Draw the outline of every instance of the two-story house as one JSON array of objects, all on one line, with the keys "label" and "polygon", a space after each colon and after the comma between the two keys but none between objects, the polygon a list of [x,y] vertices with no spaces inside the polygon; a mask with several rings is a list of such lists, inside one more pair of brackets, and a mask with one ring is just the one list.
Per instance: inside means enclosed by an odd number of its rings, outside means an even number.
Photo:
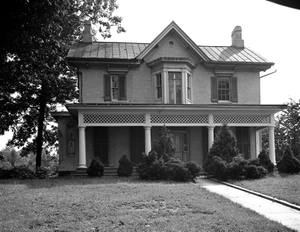
[{"label": "two-story house", "polygon": [[134,163],[139,163],[142,159],[142,152],[148,153],[154,140],[158,138],[160,127],[164,125],[170,129],[176,146],[176,157],[185,161],[193,161],[201,165],[214,141],[215,134],[219,127],[226,123],[231,127],[237,138],[239,151],[247,158],[255,158],[261,150],[261,130],[267,127],[269,131],[269,154],[272,162],[275,163],[274,133],[274,114],[282,109],[283,105],[260,105],[260,72],[268,70],[274,63],[268,61],[260,55],[244,46],[241,27],[235,27],[232,33],[232,46],[199,46],[173,21],[150,43],[94,42],[91,32],[91,24],[86,22],[82,41],[74,43],[70,49],[67,58],[69,64],[77,68],[78,72],[79,103],[65,105],[69,112],[58,112],[53,114],[58,123],[59,137],[59,172],[72,172],[85,170],[90,163],[93,156],[98,156],[107,167],[118,167],[118,161],[124,154]]}]

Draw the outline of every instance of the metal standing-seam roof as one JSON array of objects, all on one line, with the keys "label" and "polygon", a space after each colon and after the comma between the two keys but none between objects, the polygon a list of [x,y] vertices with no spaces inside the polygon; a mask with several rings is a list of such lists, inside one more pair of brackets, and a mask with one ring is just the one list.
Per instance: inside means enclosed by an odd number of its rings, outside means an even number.
[{"label": "metal standing-seam roof", "polygon": [[147,43],[134,43],[112,42],[93,42],[92,44],[79,42],[75,42],[72,46],[68,53],[67,58],[87,58],[110,59],[133,59],[137,57],[148,45]]},{"label": "metal standing-seam roof", "polygon": [[211,61],[220,62],[233,62],[254,63],[270,63],[269,61],[257,53],[245,47],[246,48],[238,48],[231,46],[199,46],[200,49],[208,56]]},{"label": "metal standing-seam roof", "polygon": [[[72,46],[68,53],[67,58],[80,58],[87,59],[91,58],[104,59],[123,59],[127,60],[134,59],[150,44],[148,43],[140,43],[118,42],[94,42],[90,44],[81,42],[75,42]],[[253,51],[248,48],[238,48],[230,46],[198,46],[207,56],[212,62],[241,63],[248,63],[267,64],[272,63],[257,53]]]}]

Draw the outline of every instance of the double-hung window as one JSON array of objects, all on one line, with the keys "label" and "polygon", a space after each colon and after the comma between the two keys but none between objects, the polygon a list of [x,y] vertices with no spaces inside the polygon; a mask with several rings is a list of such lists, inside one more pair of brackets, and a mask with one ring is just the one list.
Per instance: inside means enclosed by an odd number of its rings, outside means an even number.
[{"label": "double-hung window", "polygon": [[214,76],[212,77],[211,78],[211,98],[212,102],[238,102],[237,79],[237,77],[229,76],[231,77],[225,76],[226,77],[218,76]]},{"label": "double-hung window", "polygon": [[107,101],[122,101],[126,100],[126,79],[125,75],[104,75],[104,100]]},{"label": "double-hung window", "polygon": [[162,97],[162,77],[161,73],[157,73],[156,75],[155,73],[156,83],[156,91],[155,96],[156,94],[156,99],[161,99]]},{"label": "double-hung window", "polygon": [[170,72],[168,73],[169,87],[169,103],[172,104],[182,104],[182,73],[180,72]]}]

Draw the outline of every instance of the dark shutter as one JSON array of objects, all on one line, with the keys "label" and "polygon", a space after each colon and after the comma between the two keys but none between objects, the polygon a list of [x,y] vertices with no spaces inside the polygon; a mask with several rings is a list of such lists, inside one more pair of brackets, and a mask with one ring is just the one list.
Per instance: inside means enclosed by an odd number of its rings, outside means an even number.
[{"label": "dark shutter", "polygon": [[238,96],[237,77],[232,77],[231,80],[231,86],[232,90],[231,88],[232,96],[232,102],[238,102]]},{"label": "dark shutter", "polygon": [[111,101],[111,79],[110,75],[105,74],[104,77],[104,101]]},{"label": "dark shutter", "polygon": [[118,100],[126,100],[126,80],[125,76],[119,76],[119,95],[120,93],[119,97],[120,99]]},{"label": "dark shutter", "polygon": [[217,77],[213,76],[212,78],[211,76],[211,101],[213,102],[217,102],[218,100],[218,90],[217,81]]}]

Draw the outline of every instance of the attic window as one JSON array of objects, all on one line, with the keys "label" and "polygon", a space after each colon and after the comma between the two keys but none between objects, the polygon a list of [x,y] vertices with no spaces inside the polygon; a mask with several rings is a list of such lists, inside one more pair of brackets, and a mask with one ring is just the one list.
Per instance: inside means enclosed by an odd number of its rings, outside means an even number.
[{"label": "attic window", "polygon": [[175,43],[171,40],[170,42],[169,40],[169,45],[172,47],[174,44]]}]

